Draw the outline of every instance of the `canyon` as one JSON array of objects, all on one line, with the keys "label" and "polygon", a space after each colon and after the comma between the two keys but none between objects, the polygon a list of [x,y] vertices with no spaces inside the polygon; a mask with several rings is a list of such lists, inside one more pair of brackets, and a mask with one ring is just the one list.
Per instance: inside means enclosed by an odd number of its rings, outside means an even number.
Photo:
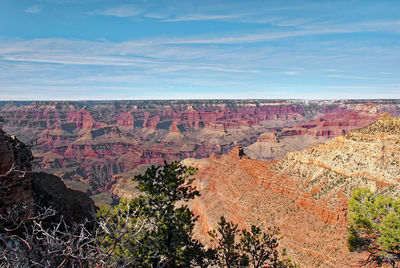
[{"label": "canyon", "polygon": [[346,242],[347,232],[347,202],[353,189],[357,187],[367,187],[376,192],[384,193],[391,196],[400,196],[400,118],[383,113],[377,121],[365,127],[355,130],[326,142],[312,146],[301,151],[287,153],[283,159],[272,161],[258,161],[250,158],[242,153],[243,149],[238,146],[225,155],[213,155],[205,159],[186,159],[182,163],[198,168],[195,183],[201,195],[191,203],[194,213],[199,216],[196,232],[200,240],[207,242],[209,238],[207,233],[215,227],[221,215],[243,227],[248,227],[252,224],[263,224],[264,227],[275,226],[279,227],[282,237],[281,246],[287,250],[297,263],[304,267],[339,267],[360,266],[360,261],[366,256],[348,251]]},{"label": "canyon", "polygon": [[97,204],[111,204],[114,198],[132,198],[138,194],[131,177],[144,172],[151,164],[159,165],[166,161],[179,161],[198,169],[194,183],[201,195],[189,203],[198,220],[195,229],[197,238],[204,243],[210,243],[207,233],[214,228],[221,215],[243,227],[258,224],[280,227],[281,245],[295,261],[305,267],[334,267],[357,266],[364,255],[348,251],[346,244],[347,230],[347,202],[354,187],[367,187],[374,191],[396,196],[400,194],[400,108],[400,100],[343,101],[300,101],[217,100],[213,101],[161,101],[61,102],[0,102],[1,127],[13,136],[0,132],[0,157],[5,160],[0,163],[1,178],[6,187],[2,187],[3,200],[9,205],[15,202],[13,192],[30,201],[34,192],[41,192],[44,199],[72,205],[60,209],[83,215],[72,211],[89,211],[85,204],[93,205],[79,191],[88,193]]},{"label": "canyon", "polygon": [[0,102],[0,115],[3,120],[3,129],[29,145],[35,158],[33,166],[33,170],[51,173],[61,177],[68,187],[86,192],[94,198],[109,203],[113,195],[123,196],[135,190],[130,181],[133,175],[139,173],[152,164],[161,164],[165,161],[178,161],[188,158],[205,158],[214,153],[225,154],[238,145],[243,146],[247,154],[253,158],[261,160],[272,160],[281,158],[288,152],[301,150],[309,146],[323,142],[354,129],[370,124],[384,111],[398,116],[400,103],[396,100],[344,101],[256,100],[173,100],[169,101],[92,101],[70,102]]}]

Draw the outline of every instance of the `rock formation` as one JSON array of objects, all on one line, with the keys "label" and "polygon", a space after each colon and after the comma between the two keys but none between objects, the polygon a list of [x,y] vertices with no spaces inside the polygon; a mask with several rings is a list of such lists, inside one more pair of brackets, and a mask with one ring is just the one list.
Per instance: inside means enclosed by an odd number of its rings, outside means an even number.
[{"label": "rock formation", "polygon": [[[288,152],[298,151],[306,148],[326,141],[336,136],[344,135],[350,131],[367,125],[373,122],[379,118],[380,114],[376,105],[369,103],[364,104],[357,104],[344,107],[339,107],[317,118],[295,126],[283,128],[275,134],[278,144],[272,140],[259,138],[257,142],[245,148],[246,153],[252,158],[260,160],[274,160],[282,158]],[[262,134],[271,135],[269,131],[267,133]]]},{"label": "rock formation", "polygon": [[24,203],[29,203],[33,201],[33,198],[31,186],[31,179],[29,175],[31,168],[31,161],[33,158],[30,149],[23,143],[16,138],[8,135],[0,128],[0,214],[6,206],[11,206],[19,202]]},{"label": "rock formation", "polygon": [[266,132],[261,134],[258,138],[256,142],[246,147],[246,153],[252,158],[262,160],[272,160],[278,158],[282,156],[280,152],[286,152],[285,147],[287,146],[284,144],[279,142],[276,137],[276,133],[269,131],[271,132]]},{"label": "rock formation", "polygon": [[56,176],[42,172],[32,174],[32,189],[37,201],[44,207],[52,207],[57,211],[62,214],[67,221],[81,222],[86,219],[92,220],[95,213],[95,207],[93,201],[84,193],[67,188],[60,178]]},{"label": "rock formation", "polygon": [[31,171],[31,162],[33,159],[30,148],[16,138],[8,135],[0,129],[0,213],[2,213],[5,207],[11,207],[15,205],[27,204],[30,209],[34,209],[34,203],[47,207],[53,207],[69,221],[81,221],[86,218],[91,219],[93,218],[94,203],[86,194],[66,188],[66,187],[59,177],[42,172],[38,173]]},{"label": "rock formation", "polygon": [[[75,102],[0,102],[0,114],[5,120],[4,127],[7,132],[12,134],[31,146],[35,159],[33,170],[56,174],[73,187],[96,194],[112,191],[119,178],[130,174],[142,165],[156,164],[188,158],[201,158],[208,157],[213,153],[223,154],[228,152],[236,145],[243,146],[247,154],[258,159],[280,159],[288,152],[301,150],[311,145],[325,141],[351,129],[369,124],[374,116],[385,111],[397,115],[400,102],[385,100],[377,100],[370,104],[360,101],[319,101],[245,100],[205,100],[191,101],[177,100],[175,101],[97,101]],[[278,143],[264,140],[260,135],[269,132],[275,133]],[[251,148],[246,147],[254,143]]]},{"label": "rock formation", "polygon": [[[200,220],[195,230],[201,240],[208,241],[207,232],[213,228],[221,214],[245,227],[253,223],[278,226],[281,230],[282,244],[297,261],[304,266],[342,267],[357,263],[360,257],[357,253],[349,253],[346,246],[347,199],[355,186],[363,186],[393,195],[400,193],[400,146],[399,119],[383,112],[399,115],[399,102],[387,100],[370,103],[348,102],[328,102],[314,103],[283,101],[243,101],[89,102],[21,103],[0,105],[0,113],[5,119],[5,128],[32,144],[38,170],[45,170],[60,176],[70,185],[77,185],[93,193],[109,192],[128,197],[135,195],[131,177],[152,164],[188,158],[183,163],[199,168],[195,183],[201,194],[191,205]],[[47,202],[57,202],[59,209],[71,214],[89,210],[84,194],[69,191],[55,176],[31,172],[32,154],[27,146],[2,132],[0,136],[0,156],[1,206],[10,204],[20,199],[32,200],[31,179],[37,195]],[[275,159],[279,156],[284,158],[272,162],[260,161],[246,157],[236,145],[243,146],[244,152],[251,156],[252,148],[259,153],[259,158]],[[81,201],[68,200],[71,195]],[[303,149],[314,142],[319,144]],[[25,171],[31,175],[21,177]]]},{"label": "rock formation", "polygon": [[[199,168],[195,183],[201,195],[191,203],[194,212],[199,216],[199,223],[195,228],[200,239],[208,241],[207,232],[213,228],[221,215],[225,215],[228,219],[238,223],[242,226],[248,226],[253,223],[262,224],[266,227],[272,225],[279,227],[283,236],[281,244],[297,262],[306,267],[345,267],[358,264],[362,256],[348,251],[346,243],[347,213],[347,202],[352,190],[356,187],[369,187],[374,191],[384,192],[391,195],[398,195],[400,191],[400,119],[389,115],[385,114],[379,120],[368,126],[298,152],[287,153],[283,159],[271,162],[253,160],[245,157],[239,157],[238,147],[226,155],[213,155],[206,159],[186,159],[182,163]],[[272,134],[268,134],[266,141],[271,141]]]}]

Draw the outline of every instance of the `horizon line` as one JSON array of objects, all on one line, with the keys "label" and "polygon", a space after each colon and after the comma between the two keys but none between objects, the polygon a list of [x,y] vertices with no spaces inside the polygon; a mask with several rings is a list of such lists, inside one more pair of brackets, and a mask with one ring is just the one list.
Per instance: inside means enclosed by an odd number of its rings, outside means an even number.
[{"label": "horizon line", "polygon": [[0,103],[9,102],[108,102],[131,101],[350,101],[363,100],[367,101],[382,100],[400,100],[400,98],[328,98],[324,99],[302,98],[287,98],[283,99],[279,98],[212,98],[182,99],[169,99],[164,99],[105,99],[67,99],[53,100],[49,99],[45,100],[15,100],[17,99],[11,100],[0,100]]}]

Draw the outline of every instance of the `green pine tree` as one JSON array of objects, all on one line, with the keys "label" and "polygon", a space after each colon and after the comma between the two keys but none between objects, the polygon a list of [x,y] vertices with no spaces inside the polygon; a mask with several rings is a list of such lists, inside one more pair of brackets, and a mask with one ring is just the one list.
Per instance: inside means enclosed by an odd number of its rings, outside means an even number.
[{"label": "green pine tree", "polygon": [[394,198],[383,194],[374,194],[367,188],[358,188],[353,191],[351,198],[348,203],[349,217],[349,227],[348,246],[351,251],[365,251],[369,252],[369,256],[365,263],[375,263],[380,265],[384,263],[390,264],[394,267],[399,267],[400,263],[400,200]]},{"label": "green pine tree", "polygon": [[189,267],[193,265],[206,266],[208,260],[213,258],[211,251],[205,251],[200,243],[193,238],[193,230],[196,219],[185,203],[200,194],[192,185],[193,177],[197,172],[194,168],[184,166],[178,162],[171,162],[158,167],[152,166],[142,175],[135,176],[134,180],[138,182],[137,188],[142,192],[141,196],[129,201],[122,201],[114,210],[103,208],[99,213],[100,218],[105,218],[120,211],[130,211],[131,218],[127,220],[123,217],[116,220],[123,230],[127,227],[126,235],[121,238],[118,234],[108,234],[104,240],[108,248],[112,248],[113,243],[116,244],[113,253],[114,257],[122,262],[129,260],[133,267]]}]

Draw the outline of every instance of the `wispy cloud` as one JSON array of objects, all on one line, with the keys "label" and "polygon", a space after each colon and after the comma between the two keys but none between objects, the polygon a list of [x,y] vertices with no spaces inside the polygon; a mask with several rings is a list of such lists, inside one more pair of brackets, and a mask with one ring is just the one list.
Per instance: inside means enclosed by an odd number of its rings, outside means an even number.
[{"label": "wispy cloud", "polygon": [[331,74],[327,76],[332,78],[349,79],[361,79],[365,80],[364,79],[368,80],[373,79],[373,80],[378,79],[373,77],[357,76],[349,75],[335,74]]},{"label": "wispy cloud", "polygon": [[[178,74],[183,72],[195,74],[214,73],[261,74],[282,74],[301,77],[308,74],[320,75],[326,78],[370,80],[375,76],[357,75],[350,75],[358,72],[360,66],[370,66],[370,59],[377,68],[388,67],[390,62],[398,62],[400,56],[396,56],[395,49],[380,51],[372,47],[368,50],[364,49],[360,51],[351,51],[352,56],[344,56],[348,51],[342,47],[340,50],[320,49],[309,51],[301,47],[289,53],[280,51],[276,48],[263,47],[255,49],[241,45],[235,46],[208,46],[176,45],[167,38],[124,42],[95,42],[59,39],[41,39],[25,41],[7,42],[0,43],[0,63],[10,66],[11,62],[23,64],[55,64],[67,66],[62,68],[69,68],[68,66],[88,66],[110,68],[121,68],[120,72],[132,71],[151,74],[160,73]],[[380,69],[377,73],[378,79],[392,79],[396,74],[379,74]],[[340,73],[335,72],[337,65],[342,66]],[[7,73],[7,67],[3,70]],[[295,70],[296,66],[301,68]]]},{"label": "wispy cloud", "polygon": [[172,18],[164,19],[164,21],[173,22],[194,21],[215,20],[229,20],[237,18],[243,17],[243,15],[238,15],[231,14],[227,15],[195,15],[178,17]]},{"label": "wispy cloud", "polygon": [[[398,95],[398,87],[381,85],[378,89],[372,84],[379,81],[399,83],[398,64],[400,57],[397,47],[359,46],[356,40],[350,44],[345,39],[331,44],[320,45],[315,42],[306,42],[293,39],[294,46],[289,49],[278,42],[270,44],[265,41],[305,35],[362,31],[369,28],[379,31],[386,31],[383,27],[365,23],[371,26],[349,25],[332,25],[326,28],[318,25],[303,27],[289,31],[280,29],[248,34],[237,34],[231,33],[221,38],[204,35],[203,39],[195,39],[196,36],[175,38],[167,37],[156,37],[122,42],[57,39],[53,38],[28,40],[0,41],[0,82],[6,90],[0,94],[5,99],[13,95],[12,89],[31,89],[33,93],[28,96],[35,96],[35,90],[46,89],[46,93],[59,89],[66,92],[75,90],[73,94],[79,96],[79,89],[94,92],[84,96],[87,98],[97,97],[96,90],[110,92],[114,89],[123,92],[118,98],[134,98],[149,98],[157,90],[165,90],[169,94],[155,94],[161,98],[179,98],[188,88],[198,93],[187,96],[207,98],[207,96],[222,97],[254,97],[267,98],[278,97],[277,90],[287,92],[286,96],[293,97],[325,98],[339,96],[346,97],[350,96],[349,89],[353,90],[351,97],[362,94],[367,90],[373,92],[361,96],[366,97],[382,96],[393,97]],[[209,43],[191,43],[190,40],[214,40]],[[320,91],[328,88],[331,93],[322,96]],[[22,92],[18,98],[27,97]],[[355,85],[343,86],[351,82]],[[212,94],[216,90],[223,93]],[[310,88],[314,88],[316,93],[311,92]],[[242,94],[243,89],[250,90]],[[71,94],[62,97],[68,99]],[[147,90],[152,93],[144,95]],[[215,43],[219,38],[223,41]],[[261,45],[256,42],[266,42]],[[171,94],[172,89],[177,91]],[[42,97],[47,98],[44,92]]]},{"label": "wispy cloud", "polygon": [[203,70],[208,70],[221,72],[225,72],[242,73],[257,73],[261,71],[257,70],[250,70],[234,68],[227,68],[222,66],[224,65],[216,66],[209,66],[205,65],[207,66],[199,66],[195,67],[196,69]]},{"label": "wispy cloud", "polygon": [[[65,4],[78,3],[82,3],[82,0],[40,0],[38,1],[54,4],[52,3],[57,4]],[[99,0],[85,0],[85,2],[94,2]]]},{"label": "wispy cloud", "polygon": [[161,19],[159,20],[163,19],[165,19],[167,18],[163,15],[151,13],[147,13],[149,14],[145,14],[145,17],[153,19]]},{"label": "wispy cloud", "polygon": [[31,6],[25,9],[24,12],[34,14],[40,13],[42,10],[42,6],[38,5],[33,5],[35,6]]},{"label": "wispy cloud", "polygon": [[283,73],[283,74],[288,75],[297,75],[300,73],[296,71],[286,71],[284,72]]},{"label": "wispy cloud", "polygon": [[70,65],[95,65],[99,66],[103,65],[108,66],[134,66],[138,64],[151,63],[151,61],[137,58],[120,57],[110,56],[88,56],[76,54],[75,55],[66,53],[57,55],[41,54],[36,54],[16,56],[3,56],[3,60],[11,61],[26,62],[51,63],[63,64]]},{"label": "wispy cloud", "polygon": [[132,17],[140,14],[149,19],[153,19],[165,22],[207,21],[216,21],[233,22],[263,24],[270,24],[283,27],[292,27],[302,25],[313,20],[309,18],[292,18],[286,15],[276,16],[275,12],[286,11],[291,11],[299,9],[304,9],[313,5],[303,3],[297,6],[293,5],[282,7],[274,8],[261,2],[260,3],[226,2],[222,1],[218,3],[206,0],[200,6],[191,1],[185,1],[176,5],[167,3],[170,1],[165,1],[166,7],[162,4],[144,0],[145,1],[136,1],[134,5],[130,4],[111,6],[107,8],[97,9],[88,14],[92,14],[122,17]]},{"label": "wispy cloud", "polygon": [[392,21],[370,22],[353,24],[312,25],[305,27],[301,27],[297,30],[285,31],[283,30],[239,35],[232,35],[220,37],[201,39],[177,39],[168,41],[169,43],[180,44],[223,44],[246,43],[264,42],[286,38],[317,35],[340,34],[370,32],[385,32],[398,33],[398,29],[400,24],[400,21],[396,20]]},{"label": "wispy cloud", "polygon": [[132,17],[136,16],[142,12],[142,10],[135,5],[129,4],[125,5],[122,5],[108,8],[100,10],[96,10],[90,13],[90,14],[95,15],[95,14],[99,15],[110,16],[120,17],[121,18]]}]

